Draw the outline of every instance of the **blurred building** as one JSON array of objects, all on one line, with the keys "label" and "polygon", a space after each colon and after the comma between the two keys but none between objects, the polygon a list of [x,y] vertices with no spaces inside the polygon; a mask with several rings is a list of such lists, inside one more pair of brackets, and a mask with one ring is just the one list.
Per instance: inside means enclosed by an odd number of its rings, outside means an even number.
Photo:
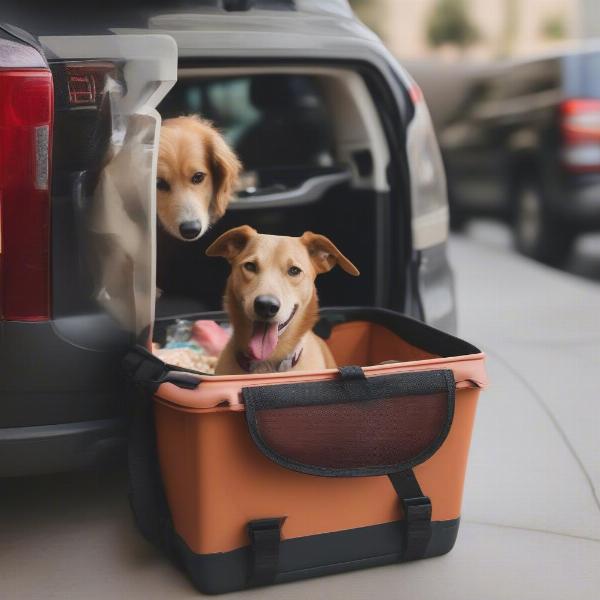
[{"label": "blurred building", "polygon": [[[419,58],[436,57],[486,59],[514,56],[523,56],[546,51],[566,45],[581,37],[600,36],[600,0],[356,0],[351,3],[357,12],[368,25],[375,29],[395,54],[404,58]],[[444,44],[434,47],[431,42],[430,23],[436,10],[443,4],[463,4],[465,16],[474,34],[474,39],[461,48],[455,44]]]},{"label": "blurred building", "polygon": [[[518,59],[571,46],[583,38],[600,38],[600,0],[350,0],[353,8],[364,22],[377,32],[393,53],[400,58],[424,91],[436,126],[442,124],[460,103],[474,78],[492,67],[490,62],[499,59]],[[440,43],[440,31],[442,40],[444,36],[460,40],[452,43]],[[432,34],[432,20],[436,21],[434,34]]]},{"label": "blurred building", "polygon": [[582,37],[591,38],[600,38],[600,2],[597,0],[581,0],[580,22],[580,26]]}]

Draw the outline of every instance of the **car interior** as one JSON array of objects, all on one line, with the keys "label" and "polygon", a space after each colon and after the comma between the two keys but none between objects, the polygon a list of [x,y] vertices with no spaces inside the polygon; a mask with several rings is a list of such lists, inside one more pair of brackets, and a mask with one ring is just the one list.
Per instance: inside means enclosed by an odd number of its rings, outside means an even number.
[{"label": "car interior", "polygon": [[263,233],[295,236],[310,230],[329,236],[362,272],[360,278],[352,278],[336,268],[317,281],[321,305],[374,305],[382,303],[386,282],[379,274],[378,262],[382,257],[388,221],[390,193],[387,176],[390,153],[385,131],[365,80],[355,71],[339,68],[185,68],[180,70],[177,84],[157,108],[163,118],[199,113],[216,125],[237,153],[244,166],[240,187],[225,216],[198,242],[186,243],[175,239],[157,227],[157,286],[161,290],[156,307],[156,318],[162,320],[220,309],[228,267],[225,261],[204,256],[204,251],[216,237],[230,228],[246,223]]}]

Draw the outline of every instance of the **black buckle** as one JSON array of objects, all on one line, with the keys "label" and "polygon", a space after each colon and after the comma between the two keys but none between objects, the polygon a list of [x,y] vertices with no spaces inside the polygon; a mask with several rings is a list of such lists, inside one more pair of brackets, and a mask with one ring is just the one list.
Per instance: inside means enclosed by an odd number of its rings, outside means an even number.
[{"label": "black buckle", "polygon": [[279,569],[279,550],[281,539],[281,527],[286,517],[281,518],[276,518],[255,520],[248,523],[248,534],[250,539],[252,554],[248,580],[249,585],[266,585],[274,582]]},{"label": "black buckle", "polygon": [[432,506],[429,498],[425,496],[419,496],[421,497],[407,498],[401,500],[405,516],[405,545],[404,560],[412,560],[423,557],[432,534],[431,528]]},{"label": "black buckle", "polygon": [[432,509],[431,503],[429,498],[425,496],[402,499],[402,503],[406,520],[417,525],[423,522],[427,522],[431,521]]},{"label": "black buckle", "polygon": [[196,389],[202,380],[200,374],[192,373],[185,371],[176,371],[172,370],[165,373],[159,382],[164,383],[171,383],[183,389]]},{"label": "black buckle", "polygon": [[202,381],[201,374],[189,372],[184,369],[178,370],[170,370],[170,366],[144,348],[138,346],[127,353],[123,359],[123,367],[130,380],[136,385],[154,393],[162,383],[168,382],[185,389],[195,389]]},{"label": "black buckle", "polygon": [[133,383],[142,387],[149,388],[153,391],[160,383],[168,370],[163,362],[144,348],[140,347],[135,347],[124,356],[122,364],[125,372]]}]

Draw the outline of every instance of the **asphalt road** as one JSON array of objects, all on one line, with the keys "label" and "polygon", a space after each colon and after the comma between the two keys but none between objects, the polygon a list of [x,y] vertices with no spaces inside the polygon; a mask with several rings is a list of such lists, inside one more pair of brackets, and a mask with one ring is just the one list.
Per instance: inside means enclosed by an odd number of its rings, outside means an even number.
[{"label": "asphalt road", "polygon": [[[486,350],[492,386],[481,396],[465,492],[461,531],[455,549],[447,556],[411,564],[390,566],[227,596],[248,599],[353,599],[518,600],[597,600],[600,587],[600,404],[598,398],[600,363],[600,284],[546,268],[512,254],[503,230],[483,225],[453,239],[450,247],[457,280],[460,334]],[[188,581],[140,538],[132,526],[127,504],[125,476],[119,469],[107,472],[0,481],[0,597],[13,600],[178,599],[198,597]],[[591,264],[600,265],[591,248]],[[575,256],[575,269],[580,268],[581,260]]]}]

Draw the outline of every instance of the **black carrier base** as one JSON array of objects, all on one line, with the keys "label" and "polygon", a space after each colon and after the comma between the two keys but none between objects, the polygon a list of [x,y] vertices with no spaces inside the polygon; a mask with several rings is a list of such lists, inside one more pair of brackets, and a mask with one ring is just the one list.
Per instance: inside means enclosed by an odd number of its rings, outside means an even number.
[{"label": "black carrier base", "polygon": [[[279,571],[273,583],[281,583],[402,562],[404,531],[404,520],[389,523],[281,541],[279,552]],[[174,537],[175,552],[196,588],[204,594],[219,594],[241,590],[253,586],[249,581],[252,562],[252,551],[250,546],[224,553],[206,554],[195,554],[179,536]],[[424,558],[430,558],[448,553],[454,546],[458,533],[459,519],[431,522],[431,536]]]}]

